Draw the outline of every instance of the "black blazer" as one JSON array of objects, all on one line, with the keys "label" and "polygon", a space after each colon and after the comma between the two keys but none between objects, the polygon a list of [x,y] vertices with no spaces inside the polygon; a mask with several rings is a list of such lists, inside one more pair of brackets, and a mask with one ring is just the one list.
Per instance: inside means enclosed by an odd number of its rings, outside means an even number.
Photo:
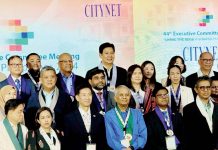
[{"label": "black blazer", "polygon": [[[167,150],[165,139],[165,138],[167,135],[163,125],[161,121],[157,115],[155,111],[152,111],[143,116],[147,127],[148,136],[147,138],[147,142],[144,149],[147,150]],[[183,138],[183,126],[182,115],[179,113],[172,113],[172,117],[173,129],[174,133],[180,142],[180,144],[177,148],[177,150],[182,150]]]},{"label": "black blazer", "polygon": [[[191,88],[194,96],[196,99],[196,95],[197,95],[195,91],[194,90],[195,85],[198,79],[198,77],[197,72],[194,73],[186,77],[186,86]],[[218,72],[214,71],[213,71],[215,76],[218,78]]]},{"label": "black blazer", "polygon": [[[60,72],[59,74],[58,72],[57,76],[57,80],[56,85],[58,88],[59,89],[63,91],[68,94],[66,91],[67,88],[65,83],[64,83],[63,78]],[[78,75],[73,74],[75,75],[74,91],[75,89],[76,91],[76,87],[81,84],[86,83],[87,83],[85,79],[82,77]],[[64,84],[62,84],[63,82]]]},{"label": "black blazer", "polygon": [[184,125],[185,141],[185,150],[214,150],[216,146],[216,145],[218,141],[218,105],[216,104],[214,104],[213,116],[212,115],[213,123],[213,133],[211,133],[207,123],[206,119],[201,113],[199,109],[196,104],[196,102],[192,102],[184,107],[183,112]]},{"label": "black blazer", "polygon": [[[127,71],[123,68],[116,66],[117,68],[117,80],[115,85],[116,87],[120,85],[126,85],[127,77]],[[87,71],[86,75],[86,79],[88,80],[88,76],[91,71],[98,68],[99,67],[96,67],[92,69],[88,71]]]},{"label": "black blazer", "polygon": [[[63,124],[64,116],[69,113],[76,109],[77,108],[76,103],[76,101],[72,102],[70,96],[63,92],[64,91],[59,90],[59,96],[56,104],[54,110],[54,115],[55,121],[54,128],[62,131],[63,129]],[[31,96],[26,107],[25,118],[25,124],[29,130],[33,130],[37,129],[35,121],[35,116],[37,111],[40,107],[40,105],[38,97],[39,97],[37,92],[35,94]]]},{"label": "black blazer", "polygon": [[[30,80],[29,79],[25,79],[22,75],[21,78],[21,92],[19,96],[17,93],[17,99],[21,99],[25,104],[26,105],[30,96],[35,93],[35,89],[33,85],[32,85]],[[8,83],[8,78],[0,82],[0,88],[1,88],[7,85],[10,85],[9,81]],[[11,85],[15,87],[16,87],[15,83],[13,84]]]},{"label": "black blazer", "polygon": [[[78,109],[73,112],[65,116],[64,123],[64,140],[63,149],[66,150],[85,150],[86,148],[86,144],[89,143],[88,136],[82,117],[79,111],[79,109]],[[91,111],[91,129],[90,131],[92,143],[96,143],[96,149],[99,150],[104,150],[107,148],[105,130],[104,120],[103,116],[98,113],[96,113],[93,111]]]}]

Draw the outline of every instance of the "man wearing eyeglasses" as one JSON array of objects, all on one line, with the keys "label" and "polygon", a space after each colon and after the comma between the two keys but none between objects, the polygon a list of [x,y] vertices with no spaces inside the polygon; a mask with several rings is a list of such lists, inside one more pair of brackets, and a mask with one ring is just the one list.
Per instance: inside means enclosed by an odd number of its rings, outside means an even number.
[{"label": "man wearing eyeglasses", "polygon": [[159,87],[153,91],[153,95],[155,96],[156,107],[155,107],[154,111],[150,112],[144,116],[145,122],[147,126],[148,134],[148,140],[146,144],[144,149],[147,150],[159,150],[172,149],[181,150],[182,148],[183,140],[182,135],[183,129],[182,116],[179,112],[173,113],[172,113],[171,109],[168,104],[169,103],[169,99],[168,90],[164,87]]},{"label": "man wearing eyeglasses", "polygon": [[218,79],[218,72],[212,70],[213,64],[214,59],[211,53],[209,52],[202,52],[200,56],[198,61],[199,67],[200,67],[198,71],[188,76],[187,75],[186,82],[186,86],[190,87],[191,88],[192,88],[193,93],[196,98],[196,94],[197,95],[194,89],[195,84],[198,78],[198,77],[205,76],[211,77],[216,76]]},{"label": "man wearing eyeglasses", "polygon": [[0,88],[1,88],[6,85],[11,85],[15,87],[16,87],[17,93],[17,99],[19,99],[23,100],[26,105],[27,103],[27,101],[31,94],[34,90],[33,86],[32,85],[30,80],[26,79],[22,76],[21,75],[23,71],[23,69],[22,58],[20,56],[16,55],[12,56],[8,59],[8,68],[10,72],[10,74],[7,79],[6,79],[1,82],[0,83]]},{"label": "man wearing eyeglasses", "polygon": [[218,148],[218,105],[212,102],[211,97],[211,82],[209,78],[210,77],[204,76],[198,79],[195,86],[195,90],[197,94],[196,101],[189,104],[185,106],[183,110],[184,128],[185,150],[214,150]]},{"label": "man wearing eyeglasses", "polygon": [[82,77],[73,73],[72,71],[73,69],[73,63],[72,56],[68,53],[62,53],[59,57],[58,64],[60,72],[57,75],[57,82],[56,84],[59,89],[65,91],[65,93],[66,93],[71,96],[71,99],[74,100],[75,92],[75,88],[82,83],[86,82],[84,81],[86,80]]}]

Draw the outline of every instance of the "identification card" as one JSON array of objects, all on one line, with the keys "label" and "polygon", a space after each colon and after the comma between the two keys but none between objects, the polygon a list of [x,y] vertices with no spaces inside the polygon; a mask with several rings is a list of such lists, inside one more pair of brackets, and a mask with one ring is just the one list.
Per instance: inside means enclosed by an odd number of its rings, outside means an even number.
[{"label": "identification card", "polygon": [[176,150],[176,146],[177,148],[176,143],[175,136],[168,136],[166,137],[165,137],[167,149],[170,150]]},{"label": "identification card", "polygon": [[92,144],[94,143],[90,144],[86,144],[86,150],[96,150],[96,144]]}]

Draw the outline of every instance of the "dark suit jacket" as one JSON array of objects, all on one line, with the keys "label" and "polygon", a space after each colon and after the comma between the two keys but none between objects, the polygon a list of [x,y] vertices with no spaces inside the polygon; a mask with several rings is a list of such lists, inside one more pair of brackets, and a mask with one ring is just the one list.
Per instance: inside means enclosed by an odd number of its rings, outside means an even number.
[{"label": "dark suit jacket", "polygon": [[[167,150],[166,145],[165,138],[167,135],[163,125],[161,121],[154,110],[151,112],[147,113],[144,117],[147,128],[148,134],[148,140],[146,144],[144,149],[147,150]],[[176,114],[172,114],[172,118],[173,128],[174,133],[180,142],[180,144],[177,148],[177,150],[181,150],[182,149],[183,137],[183,126],[182,115],[179,113],[174,113]]]},{"label": "dark suit jacket", "polygon": [[[117,68],[117,79],[115,87],[116,85],[116,87],[120,85],[126,85],[127,75],[127,71],[123,68],[116,66]],[[99,67],[96,67],[92,69],[88,71],[87,71],[86,75],[86,79],[88,79],[88,76],[91,71],[98,68]]]},{"label": "dark suit jacket", "polygon": [[215,146],[215,145],[218,141],[218,105],[216,104],[214,105],[213,118],[213,134],[211,133],[207,123],[206,119],[201,113],[199,109],[196,104],[196,102],[192,102],[184,107],[183,112],[184,125],[185,141],[185,150],[214,150]]},{"label": "dark suit jacket", "polygon": [[[194,90],[195,85],[198,79],[198,77],[197,73],[198,72],[194,73],[186,77],[186,86],[190,87],[192,90],[194,96],[196,99],[196,95],[197,95],[195,91]],[[215,76],[218,78],[218,72],[214,71],[213,71]]]},{"label": "dark suit jacket", "polygon": [[[26,105],[27,103],[29,98],[34,92],[35,91],[33,86],[32,85],[30,80],[26,79],[25,78],[21,76],[21,92],[19,96],[17,93],[17,99],[21,99]],[[1,88],[7,85],[11,85],[15,87],[16,87],[15,83],[11,84],[8,82],[8,78],[6,79],[1,82],[0,83],[0,88]]]},{"label": "dark suit jacket", "polygon": [[[64,91],[59,90],[59,96],[56,104],[54,110],[54,115],[55,121],[54,128],[62,131],[63,129],[63,121],[64,117],[66,114],[71,112],[76,109],[76,105],[75,102],[77,101],[72,102],[70,96],[63,92]],[[25,124],[29,130],[33,130],[37,129],[35,122],[35,116],[37,111],[40,107],[40,105],[38,97],[39,97],[37,92],[35,94],[31,96],[28,102],[25,115]]]},{"label": "dark suit jacket", "polygon": [[[58,88],[59,89],[65,92],[66,93],[68,93],[67,90],[66,84],[64,83],[63,78],[60,72],[59,74],[58,72],[57,76],[57,80],[56,85]],[[87,83],[85,79],[82,77],[78,75],[73,74],[75,75],[75,77],[74,90],[75,90],[77,86],[83,83]],[[63,83],[65,84],[62,84]]]},{"label": "dark suit jacket", "polygon": [[[65,116],[64,123],[64,142],[63,147],[64,145],[64,150],[85,150],[86,148],[86,144],[89,143],[88,136],[82,117],[78,109],[73,112]],[[96,143],[96,149],[99,150],[104,150],[107,148],[105,130],[104,120],[103,116],[98,113],[95,113],[95,112],[91,110],[91,131],[90,131],[92,143]]]}]

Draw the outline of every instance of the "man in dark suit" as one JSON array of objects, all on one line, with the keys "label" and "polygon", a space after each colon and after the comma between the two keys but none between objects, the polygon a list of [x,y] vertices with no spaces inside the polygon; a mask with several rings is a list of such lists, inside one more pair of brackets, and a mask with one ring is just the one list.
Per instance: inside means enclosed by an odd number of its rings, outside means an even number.
[{"label": "man in dark suit", "polygon": [[63,120],[65,115],[70,112],[76,109],[76,102],[72,102],[72,101],[69,95],[68,95],[64,92],[60,90],[55,86],[57,79],[56,72],[54,68],[49,66],[44,66],[46,67],[43,67],[40,73],[40,77],[41,87],[40,91],[31,96],[26,107],[27,110],[25,114],[25,123],[29,130],[30,129],[36,129],[35,118],[36,113],[38,109],[44,106],[49,107],[51,110],[53,114],[53,119],[54,123],[53,127],[59,131],[63,131]]},{"label": "man in dark suit", "polygon": [[16,55],[12,56],[8,59],[8,68],[10,72],[10,74],[7,79],[6,79],[1,82],[0,83],[0,88],[1,88],[6,85],[11,85],[15,87],[16,87],[17,93],[17,99],[19,99],[23,100],[24,103],[27,104],[27,101],[30,96],[34,91],[34,89],[32,85],[30,80],[24,78],[21,74],[23,72],[23,68],[22,59],[20,56]]},{"label": "man in dark suit", "polygon": [[77,86],[86,81],[85,80],[83,77],[82,77],[73,73],[72,71],[73,69],[73,63],[72,56],[68,53],[63,53],[59,56],[59,60],[58,64],[60,71],[57,75],[57,82],[56,84],[59,89],[64,91],[66,93],[71,96],[72,100],[75,95],[75,90]]},{"label": "man in dark suit", "polygon": [[[155,96],[156,105],[155,110],[149,113],[144,116],[145,122],[147,126],[148,136],[148,140],[144,149],[147,150],[161,150],[174,149],[181,150],[182,148],[183,140],[182,131],[183,133],[183,128],[182,115],[179,113],[172,113],[171,108],[168,106],[169,100],[168,90],[164,87],[159,87],[153,91],[153,95]],[[170,145],[169,139],[172,139],[173,142]]]},{"label": "man in dark suit", "polygon": [[26,73],[22,76],[26,79],[29,79],[33,85],[34,88],[35,86],[35,90],[37,93],[40,89],[39,77],[40,77],[41,61],[40,56],[36,53],[30,53],[26,58],[26,65],[28,69],[27,73]]},{"label": "man in dark suit", "polygon": [[64,150],[81,150],[90,149],[103,150],[107,149],[106,139],[105,132],[105,128],[103,116],[89,108],[91,107],[90,106],[92,101],[92,96],[91,87],[87,84],[82,84],[76,88],[76,100],[78,101],[79,105],[78,109],[77,109],[73,112],[67,115],[64,120],[64,140],[63,147],[64,145]]},{"label": "man in dark suit", "polygon": [[212,102],[211,97],[210,99],[211,91],[211,84],[210,80],[207,76],[203,76],[198,79],[196,84],[195,86],[195,90],[197,94],[196,101],[189,104],[185,106],[183,110],[184,128],[185,138],[184,136],[185,142],[185,150],[213,150],[218,148],[217,141],[218,143],[218,105]]},{"label": "man in dark suit", "polygon": [[88,81],[92,88],[92,103],[91,105],[95,110],[103,115],[104,115],[104,113],[114,107],[115,107],[116,104],[114,100],[110,98],[110,91],[107,91],[105,87],[105,76],[104,71],[97,68],[90,71],[88,77]]},{"label": "man in dark suit", "polygon": [[199,58],[198,63],[200,67],[200,69],[196,72],[188,76],[187,75],[186,82],[186,86],[190,87],[190,89],[191,87],[194,95],[195,98],[197,94],[196,93],[194,89],[196,83],[198,79],[198,77],[205,76],[211,77],[216,76],[217,79],[218,77],[218,72],[212,70],[213,64],[214,59],[212,54],[209,52],[205,52],[201,53],[201,54]]},{"label": "man in dark suit", "polygon": [[[126,85],[127,75],[127,73],[125,69],[114,65],[115,52],[115,48],[113,44],[109,43],[104,43],[100,45],[99,50],[99,55],[102,61],[101,62],[98,67],[92,68],[94,69],[98,68],[105,71],[106,77],[105,75],[106,84],[108,91],[110,91],[114,92],[116,86],[117,87],[119,85]],[[87,79],[87,76],[92,69],[87,72],[86,77]]]}]

